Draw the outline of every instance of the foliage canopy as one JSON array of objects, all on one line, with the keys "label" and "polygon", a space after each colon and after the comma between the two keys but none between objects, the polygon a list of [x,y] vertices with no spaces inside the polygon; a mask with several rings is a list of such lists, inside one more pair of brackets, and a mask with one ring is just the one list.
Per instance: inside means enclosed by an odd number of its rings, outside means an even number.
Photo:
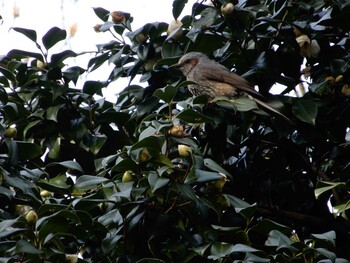
[{"label": "foliage canopy", "polygon": [[[0,64],[0,262],[311,262],[346,262],[350,257],[348,247],[350,242],[349,205],[350,52],[350,2],[345,0],[327,1],[265,1],[251,0],[241,1],[215,0],[210,4],[199,1],[193,5],[192,12],[171,28],[169,24],[160,22],[149,23],[136,30],[132,30],[132,16],[122,12],[111,12],[102,8],[93,9],[101,21],[95,31],[112,33],[110,42],[98,45],[96,54],[86,66],[65,66],[65,59],[80,56],[70,49],[52,54],[51,48],[66,38],[66,31],[55,26],[40,38],[34,29],[12,28],[36,44],[38,51],[12,50]],[[232,100],[220,98],[209,104],[205,97],[191,97],[186,88],[187,83],[179,73],[168,68],[190,50],[203,52],[242,75],[259,88],[267,102],[291,119],[291,123],[257,108],[251,99],[243,97]],[[132,81],[138,74],[148,86],[128,85],[113,103],[102,97],[102,88],[117,85],[116,79],[127,77]],[[107,63],[115,65],[106,81],[86,81],[79,87],[79,77],[96,70]],[[173,18],[178,19],[187,1],[173,0]],[[277,95],[271,95],[271,89],[276,82],[286,88]],[[296,88],[299,96],[288,96]],[[227,10],[228,2],[232,2],[234,9]]]}]

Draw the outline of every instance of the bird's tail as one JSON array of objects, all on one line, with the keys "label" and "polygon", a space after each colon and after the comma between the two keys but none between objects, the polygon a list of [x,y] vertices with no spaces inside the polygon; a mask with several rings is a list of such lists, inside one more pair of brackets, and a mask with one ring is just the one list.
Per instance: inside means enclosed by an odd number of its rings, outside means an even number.
[{"label": "bird's tail", "polygon": [[263,108],[281,117],[285,120],[290,123],[292,123],[292,121],[286,116],[280,112],[275,109],[271,106],[264,102],[259,99],[251,97],[255,102]]}]

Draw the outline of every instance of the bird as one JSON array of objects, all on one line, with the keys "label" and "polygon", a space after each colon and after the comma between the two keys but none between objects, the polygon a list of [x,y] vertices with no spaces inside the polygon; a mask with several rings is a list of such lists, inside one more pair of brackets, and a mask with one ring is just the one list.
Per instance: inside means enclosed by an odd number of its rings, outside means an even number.
[{"label": "bird", "polygon": [[245,95],[254,100],[259,105],[266,110],[271,111],[289,121],[289,118],[284,115],[260,99],[264,97],[257,91],[253,87],[247,80],[235,73],[230,71],[230,70],[221,64],[211,59],[203,53],[199,52],[189,52],[180,58],[177,64],[172,65],[171,67],[180,70],[187,80],[193,82],[187,86],[193,96],[206,95],[211,102],[215,97],[224,96],[233,99],[240,95]]}]

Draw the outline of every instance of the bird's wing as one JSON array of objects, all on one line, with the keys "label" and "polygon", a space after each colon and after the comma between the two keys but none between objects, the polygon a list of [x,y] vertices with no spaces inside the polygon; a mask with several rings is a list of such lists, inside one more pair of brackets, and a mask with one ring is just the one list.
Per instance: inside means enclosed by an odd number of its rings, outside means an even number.
[{"label": "bird's wing", "polygon": [[[208,80],[213,81],[226,83],[232,85],[232,87],[237,89],[243,91],[247,92],[248,94],[255,95],[259,97],[263,96],[255,90],[254,89],[248,81],[236,74],[230,71],[225,67],[219,64],[221,67],[217,70],[212,70],[212,67],[204,67],[201,71],[201,73],[202,77]],[[216,67],[218,66],[217,64]]]}]

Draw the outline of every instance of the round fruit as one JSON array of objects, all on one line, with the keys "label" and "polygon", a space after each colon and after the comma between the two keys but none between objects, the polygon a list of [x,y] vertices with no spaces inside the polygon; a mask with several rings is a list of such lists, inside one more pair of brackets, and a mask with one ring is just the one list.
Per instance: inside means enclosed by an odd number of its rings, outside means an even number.
[{"label": "round fruit", "polygon": [[29,225],[34,225],[38,219],[38,215],[37,214],[34,210],[29,210],[25,217],[25,218]]},{"label": "round fruit", "polygon": [[17,129],[14,127],[10,127],[8,128],[7,128],[4,134],[4,137],[9,138],[14,138],[17,134]]}]

